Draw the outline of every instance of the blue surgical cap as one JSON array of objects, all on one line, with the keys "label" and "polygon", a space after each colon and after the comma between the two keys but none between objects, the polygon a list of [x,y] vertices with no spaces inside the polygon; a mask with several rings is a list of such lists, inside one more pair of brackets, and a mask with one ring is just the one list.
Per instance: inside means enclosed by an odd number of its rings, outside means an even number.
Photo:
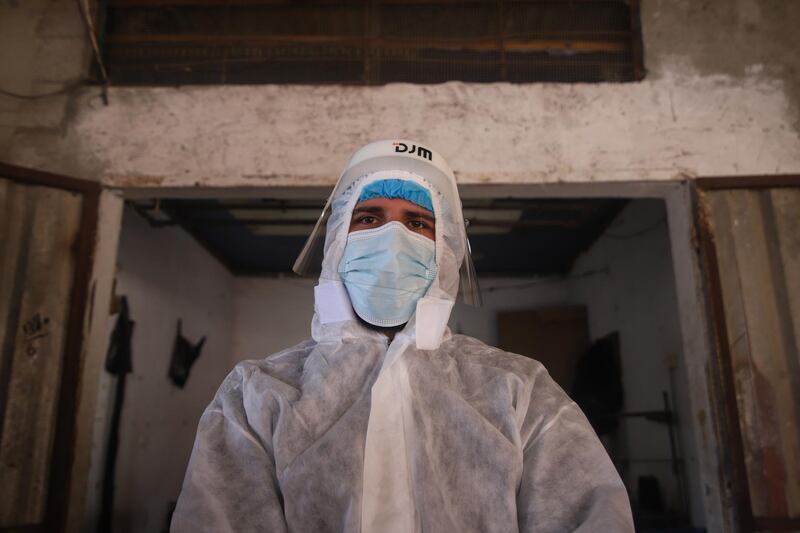
[{"label": "blue surgical cap", "polygon": [[413,181],[398,179],[386,179],[373,182],[365,186],[360,195],[358,202],[369,200],[375,198],[402,199],[411,202],[432,212],[434,211],[430,193],[426,188]]}]

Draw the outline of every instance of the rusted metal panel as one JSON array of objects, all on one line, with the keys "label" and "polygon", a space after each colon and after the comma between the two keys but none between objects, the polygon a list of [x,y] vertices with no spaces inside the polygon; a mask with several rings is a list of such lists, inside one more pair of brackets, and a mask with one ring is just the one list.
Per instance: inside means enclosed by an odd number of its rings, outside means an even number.
[{"label": "rusted metal panel", "polygon": [[300,3],[219,0],[187,3],[182,0],[163,2],[144,0],[112,0],[107,8],[104,53],[112,80],[121,84],[318,83],[379,84],[395,82],[432,83],[454,80],[482,82],[499,81],[523,82],[636,81],[643,76],[638,0],[584,0],[565,2],[542,1],[506,2],[495,0],[464,2],[403,2],[380,0],[340,3],[325,0]]},{"label": "rusted metal panel", "polygon": [[800,295],[800,189],[781,188],[777,189],[742,189],[706,191],[703,195],[707,216],[706,240],[711,246],[721,305],[717,310],[718,331],[723,332],[719,348],[729,367],[728,385],[736,397],[730,412],[737,417],[741,438],[740,459],[746,472],[748,494],[743,500],[757,529],[767,527],[782,530],[796,529],[800,523],[800,363],[798,359],[798,317]]},{"label": "rusted metal panel", "polygon": [[[780,339],[785,365],[785,374],[780,376],[785,403],[783,412],[788,416],[780,422],[788,445],[785,456],[787,476],[786,496],[789,518],[800,518],[800,189],[781,189],[762,192],[760,200],[764,208],[767,232],[777,238],[767,240],[770,250],[770,265],[773,272],[777,318],[780,324]],[[794,419],[787,417],[793,413]]]},{"label": "rusted metal panel", "polygon": [[16,184],[2,178],[4,211],[0,226],[2,253],[0,284],[0,314],[5,320],[1,325],[3,376],[5,382],[0,442],[0,525],[6,527],[39,524],[45,520],[53,445],[55,437],[65,348],[76,262],[76,247],[82,217],[83,197],[77,193],[44,187]]},{"label": "rusted metal panel", "polygon": [[722,298],[723,288],[735,282],[738,272],[730,268],[722,270],[720,264],[736,265],[729,254],[732,250],[729,234],[716,235],[713,222],[727,224],[729,220],[726,203],[717,201],[706,193],[700,193],[698,197],[701,250],[708,277],[710,303],[713,315],[716,345],[715,371],[710,373],[710,389],[713,393],[712,402],[723,415],[716,420],[716,431],[720,442],[727,444],[719,450],[722,459],[721,466],[727,472],[721,472],[721,485],[726,491],[725,496],[738,514],[738,526],[744,531],[752,531],[752,509],[743,449],[745,445],[739,422],[741,416],[734,384],[733,358],[731,348],[728,342],[730,327],[738,331],[741,327],[741,313],[731,312],[736,308],[729,297],[726,305]]}]

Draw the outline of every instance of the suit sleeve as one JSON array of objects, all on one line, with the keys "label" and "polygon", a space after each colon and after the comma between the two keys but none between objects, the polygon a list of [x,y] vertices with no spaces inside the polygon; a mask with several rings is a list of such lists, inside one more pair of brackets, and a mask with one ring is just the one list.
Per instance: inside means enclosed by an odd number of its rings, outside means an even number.
[{"label": "suit sleeve", "polygon": [[243,404],[243,371],[237,367],[225,380],[214,400],[201,417],[182,489],[171,523],[171,533],[224,531],[285,533],[287,529],[273,455],[271,435],[259,438],[249,425]]},{"label": "suit sleeve", "polygon": [[590,532],[633,533],[634,529],[627,492],[614,466],[594,431],[580,409],[558,386],[542,367],[533,383],[529,402],[522,426],[523,460],[523,471],[517,502],[520,533]]}]

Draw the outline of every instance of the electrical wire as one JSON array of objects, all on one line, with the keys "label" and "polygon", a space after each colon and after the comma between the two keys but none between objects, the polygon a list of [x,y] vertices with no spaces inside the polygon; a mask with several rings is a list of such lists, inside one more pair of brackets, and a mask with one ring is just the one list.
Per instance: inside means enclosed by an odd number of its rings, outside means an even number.
[{"label": "electrical wire", "polygon": [[652,224],[640,230],[631,233],[625,234],[616,234],[607,232],[601,236],[615,239],[619,239],[621,240],[635,238],[647,233],[657,228],[666,221],[666,214],[659,219],[659,220]]},{"label": "electrical wire", "polygon": [[86,84],[88,80],[78,80],[66,84],[58,89],[50,92],[34,94],[24,94],[0,88],[0,95],[12,98],[28,100],[34,100],[51,97],[71,92],[73,90]]},{"label": "electrical wire", "polygon": [[96,34],[96,30],[90,15],[88,0],[76,0],[85,23],[95,59],[99,68],[104,83],[103,90],[103,100],[104,104],[108,105],[108,90],[109,80],[106,68],[104,63],[102,57]]},{"label": "electrical wire", "polygon": [[482,283],[481,290],[482,293],[488,293],[507,290],[516,290],[565,281],[585,278],[601,274],[609,274],[608,268],[603,268],[590,270],[571,276],[558,276],[538,279],[526,282],[514,284],[491,287],[487,287]]},{"label": "electrical wire", "polygon": [[[107,89],[109,80],[96,37],[96,30],[89,14],[87,0],[76,0],[83,20],[86,26],[95,59],[98,65],[104,83],[103,90],[103,99],[104,103],[108,104],[107,93]],[[77,88],[86,85],[88,80],[80,79],[67,83],[58,89],[45,93],[29,94],[25,94],[0,88],[0,95],[12,98],[26,100],[35,100],[52,97],[68,93]]]}]

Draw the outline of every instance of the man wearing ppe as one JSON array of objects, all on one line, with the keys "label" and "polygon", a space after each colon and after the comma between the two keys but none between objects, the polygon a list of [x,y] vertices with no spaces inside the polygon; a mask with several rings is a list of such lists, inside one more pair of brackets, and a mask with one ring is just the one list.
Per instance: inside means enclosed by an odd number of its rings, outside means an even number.
[{"label": "man wearing ppe", "polygon": [[439,155],[415,141],[380,141],[364,146],[350,159],[294,269],[301,272],[310,268],[325,242],[312,326],[312,339],[262,360],[242,362],[232,371],[201,418],[192,455],[172,524],[172,531],[359,532],[366,533],[455,532],[633,532],[627,493],[607,454],[582,413],[535,360],[490,347],[471,337],[451,334],[446,324],[460,288],[466,302],[475,301],[475,283],[458,192],[452,171]]}]

